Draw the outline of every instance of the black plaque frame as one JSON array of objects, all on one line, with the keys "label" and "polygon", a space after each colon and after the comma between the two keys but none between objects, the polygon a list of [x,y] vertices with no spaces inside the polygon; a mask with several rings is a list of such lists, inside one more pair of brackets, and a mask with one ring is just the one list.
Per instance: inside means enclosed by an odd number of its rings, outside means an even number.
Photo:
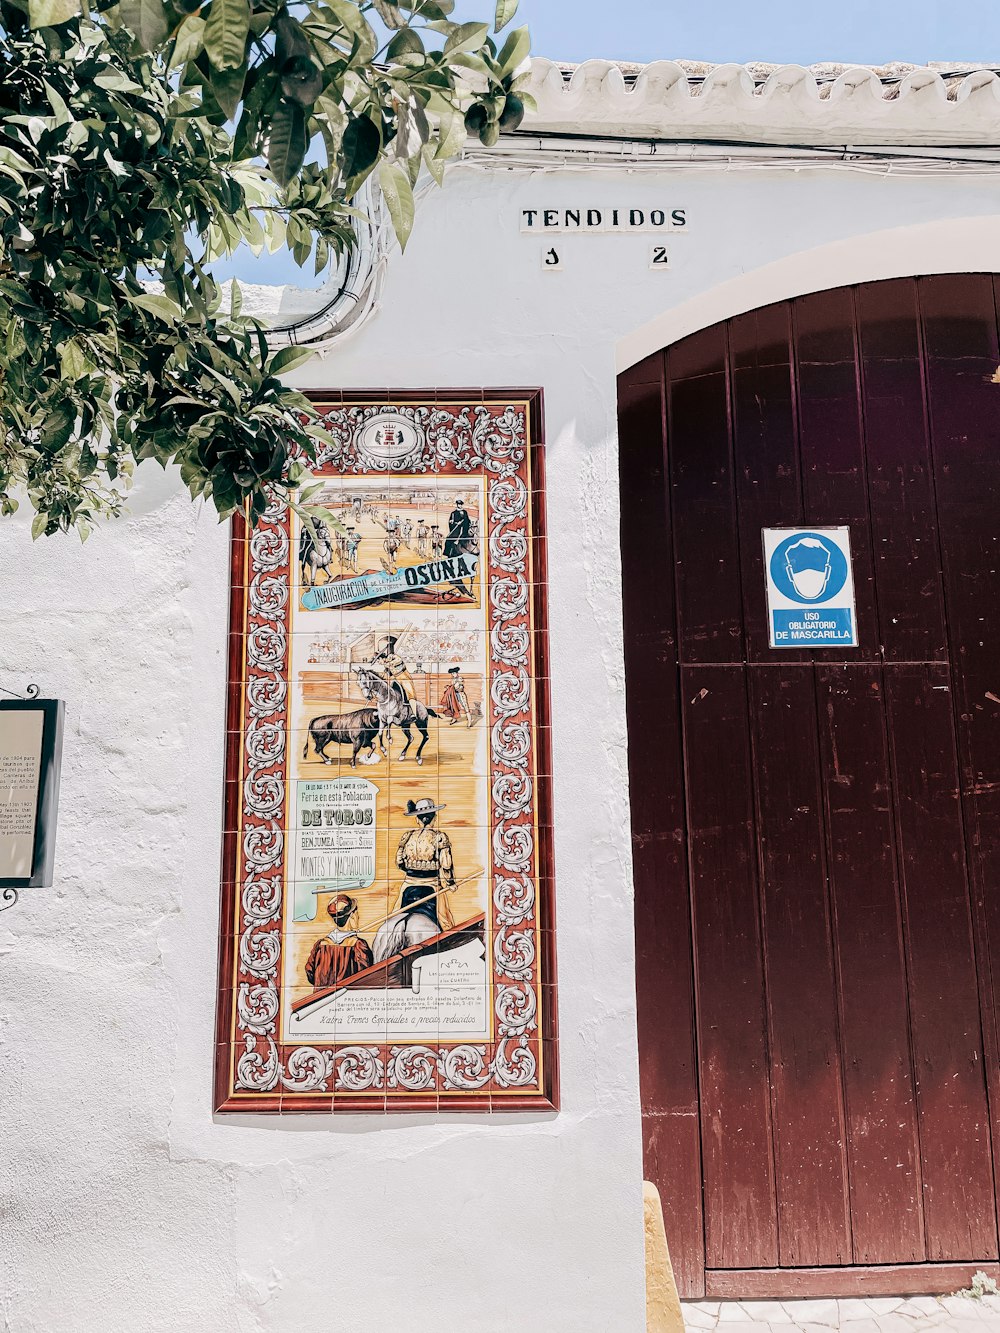
[{"label": "black plaque frame", "polygon": [[42,712],[44,716],[38,791],[35,810],[32,873],[29,877],[0,877],[0,888],[52,887],[65,708],[65,701],[56,699],[0,700],[0,727],[6,713]]}]

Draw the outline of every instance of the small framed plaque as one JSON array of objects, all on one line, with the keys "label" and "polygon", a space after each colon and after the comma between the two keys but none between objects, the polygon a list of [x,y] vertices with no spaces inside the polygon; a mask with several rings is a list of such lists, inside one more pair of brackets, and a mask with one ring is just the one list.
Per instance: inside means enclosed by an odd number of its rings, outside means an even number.
[{"label": "small framed plaque", "polygon": [[[52,699],[0,700],[0,890],[51,886],[52,881],[65,702]],[[2,897],[9,903],[12,896],[5,892]]]}]

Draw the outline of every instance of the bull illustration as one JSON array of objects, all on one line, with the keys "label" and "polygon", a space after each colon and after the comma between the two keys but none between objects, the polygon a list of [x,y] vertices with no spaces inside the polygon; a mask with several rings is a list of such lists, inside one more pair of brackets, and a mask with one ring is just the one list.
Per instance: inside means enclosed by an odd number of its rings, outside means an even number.
[{"label": "bull illustration", "polygon": [[363,761],[371,760],[375,755],[375,742],[380,730],[379,712],[374,708],[363,708],[344,714],[319,716],[311,720],[303,750],[303,759],[308,757],[310,738],[317,754],[327,765],[334,761],[326,752],[327,747],[331,744],[352,745],[351,767],[356,767],[360,749],[367,747],[368,754]]}]

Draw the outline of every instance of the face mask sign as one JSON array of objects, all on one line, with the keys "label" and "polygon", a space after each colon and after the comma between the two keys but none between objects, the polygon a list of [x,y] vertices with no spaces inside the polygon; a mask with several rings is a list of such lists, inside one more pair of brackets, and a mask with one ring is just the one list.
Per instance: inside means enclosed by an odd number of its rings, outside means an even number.
[{"label": "face mask sign", "polygon": [[815,537],[803,537],[786,549],[785,556],[786,571],[796,593],[805,600],[813,601],[822,597],[829,583],[832,565],[832,557],[830,549],[823,541]]},{"label": "face mask sign", "polygon": [[849,528],[843,526],[826,528],[763,528],[764,561],[767,587],[769,646],[773,648],[849,648],[858,646],[858,640]]}]

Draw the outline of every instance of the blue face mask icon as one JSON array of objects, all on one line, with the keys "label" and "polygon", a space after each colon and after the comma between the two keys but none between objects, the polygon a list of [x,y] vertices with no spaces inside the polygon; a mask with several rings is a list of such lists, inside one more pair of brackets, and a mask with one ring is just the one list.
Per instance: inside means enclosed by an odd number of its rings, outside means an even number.
[{"label": "blue face mask icon", "polygon": [[831,575],[832,559],[829,547],[816,537],[805,536],[785,549],[785,568],[789,579],[798,596],[804,600],[815,601],[822,597],[826,591]]}]

